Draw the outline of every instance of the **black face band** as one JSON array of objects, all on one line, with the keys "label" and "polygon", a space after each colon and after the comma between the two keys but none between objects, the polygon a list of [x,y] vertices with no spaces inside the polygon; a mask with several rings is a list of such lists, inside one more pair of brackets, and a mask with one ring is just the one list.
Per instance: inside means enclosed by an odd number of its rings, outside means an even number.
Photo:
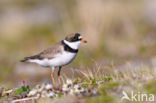
[{"label": "black face band", "polygon": [[62,43],[64,47],[64,50],[72,53],[77,53],[78,51],[78,49],[74,49],[67,45],[64,41],[63,39],[62,42]]}]

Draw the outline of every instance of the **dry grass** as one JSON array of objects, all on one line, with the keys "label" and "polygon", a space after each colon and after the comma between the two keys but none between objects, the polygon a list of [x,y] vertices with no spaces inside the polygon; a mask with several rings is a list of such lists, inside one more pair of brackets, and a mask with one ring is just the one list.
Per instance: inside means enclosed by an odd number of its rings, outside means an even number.
[{"label": "dry grass", "polygon": [[[95,70],[86,70],[80,71],[88,81],[90,83],[94,81],[102,83],[102,86],[98,87],[104,89],[100,89],[98,90],[104,90],[99,92],[101,92],[108,96],[112,97],[112,99],[110,101],[115,99],[116,100],[120,103],[121,102],[120,100],[122,96],[122,91],[125,91],[130,94],[133,91],[137,93],[139,92],[144,93],[153,93],[155,96],[155,89],[154,89],[152,81],[155,81],[155,77],[156,73],[155,68],[153,65],[149,65],[149,63],[141,62],[143,63],[134,64],[134,62],[128,62],[130,63],[125,63],[125,65],[113,67],[114,68],[106,68],[108,69],[112,69],[111,72],[107,73],[103,72],[107,70],[101,66],[100,66],[96,68],[92,68]],[[99,99],[101,99],[97,97],[96,99],[95,97],[95,101]],[[108,97],[107,97],[105,98],[110,98]],[[90,103],[95,103],[93,102],[92,102]],[[100,102],[98,103],[103,103],[101,102]],[[151,87],[150,89],[148,88]],[[99,72],[100,71],[102,72]]]}]

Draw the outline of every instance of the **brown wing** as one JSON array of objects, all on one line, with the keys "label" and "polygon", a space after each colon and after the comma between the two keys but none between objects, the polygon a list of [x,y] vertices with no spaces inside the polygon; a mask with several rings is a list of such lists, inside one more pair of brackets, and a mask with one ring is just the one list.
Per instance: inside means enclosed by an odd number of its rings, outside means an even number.
[{"label": "brown wing", "polygon": [[62,53],[62,51],[63,45],[62,47],[61,42],[59,42],[50,47],[46,49],[42,52],[36,55],[28,57],[25,57],[23,61],[22,59],[21,62],[26,62],[31,59],[40,59],[41,60],[45,58],[50,59],[54,58],[54,56],[58,53]]},{"label": "brown wing", "polygon": [[40,58],[47,58],[50,59],[55,57],[53,56],[59,53],[63,53],[62,52],[63,45],[62,47],[61,42],[57,43],[54,45],[48,48],[42,52],[40,54]]}]

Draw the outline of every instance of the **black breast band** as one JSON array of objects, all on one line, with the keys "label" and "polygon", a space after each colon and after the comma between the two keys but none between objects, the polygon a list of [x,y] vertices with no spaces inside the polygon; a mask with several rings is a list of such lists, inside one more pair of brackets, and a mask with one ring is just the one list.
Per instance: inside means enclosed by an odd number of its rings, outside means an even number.
[{"label": "black breast band", "polygon": [[65,43],[63,39],[62,42],[62,43],[64,47],[64,50],[72,53],[77,53],[78,51],[78,49],[74,49],[69,46],[66,44]]}]

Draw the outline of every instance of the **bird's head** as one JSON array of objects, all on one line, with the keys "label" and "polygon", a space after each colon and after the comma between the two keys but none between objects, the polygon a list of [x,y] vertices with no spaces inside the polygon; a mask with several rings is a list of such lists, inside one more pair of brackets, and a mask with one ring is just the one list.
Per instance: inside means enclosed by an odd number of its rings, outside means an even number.
[{"label": "bird's head", "polygon": [[75,34],[71,34],[67,36],[66,37],[64,41],[65,43],[74,49],[78,49],[81,44],[83,43],[87,43],[87,41],[83,39],[82,35],[78,33],[73,33]]}]

